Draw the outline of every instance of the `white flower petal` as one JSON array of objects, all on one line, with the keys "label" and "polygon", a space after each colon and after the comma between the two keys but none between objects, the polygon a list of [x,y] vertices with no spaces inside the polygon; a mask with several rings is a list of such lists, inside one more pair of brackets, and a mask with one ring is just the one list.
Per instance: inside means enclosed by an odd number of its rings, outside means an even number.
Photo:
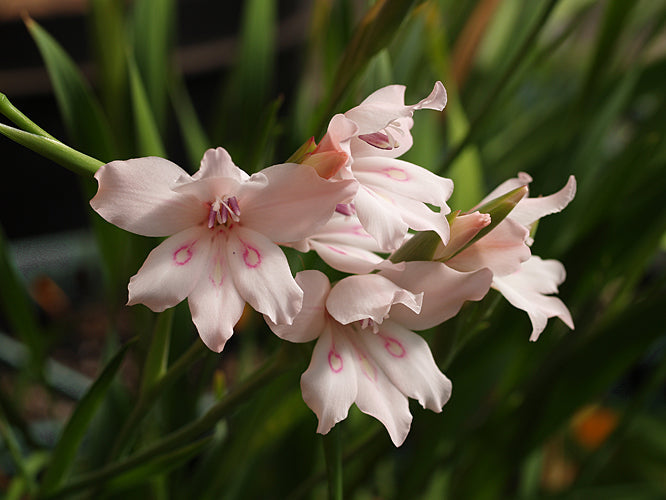
[{"label": "white flower petal", "polygon": [[352,171],[359,182],[374,189],[378,187],[386,191],[439,207],[445,207],[453,191],[453,182],[449,179],[438,176],[428,170],[408,162],[391,158],[368,157],[355,159],[352,165]]},{"label": "white flower petal", "polygon": [[311,235],[317,228],[327,222],[333,214],[337,204],[351,200],[357,190],[357,184],[354,180],[330,181],[320,178],[312,167],[294,164],[284,164],[270,167],[260,172],[260,176],[267,180],[256,184],[253,180],[259,178],[256,174],[240,187],[238,196],[241,212],[242,225],[265,235],[272,240],[286,243],[300,240]]},{"label": "white flower petal", "polygon": [[140,303],[144,304],[154,311],[159,312],[177,304],[189,295],[201,277],[208,261],[212,243],[213,233],[202,227],[192,227],[178,233],[167,239],[151,251],[141,268],[131,279],[128,287],[129,293],[128,306]]},{"label": "white flower petal", "polygon": [[191,179],[186,172],[170,161],[156,157],[147,157],[122,161],[115,161],[102,166],[95,174],[99,187],[97,193],[90,202],[93,209],[109,222],[128,231],[145,236],[166,236],[174,234],[200,222],[205,218],[207,209],[194,196],[172,191],[179,179]]},{"label": "white flower petal", "polygon": [[232,278],[227,260],[223,238],[216,238],[209,256],[207,264],[201,277],[188,297],[188,302],[192,317],[201,338],[208,348],[216,352],[221,352],[227,340],[232,336],[234,327],[239,320],[244,310],[245,302],[237,291]]},{"label": "white flower petal", "polygon": [[399,304],[394,305],[390,312],[390,317],[393,321],[413,330],[423,330],[437,325],[456,315],[466,300],[478,301],[482,299],[489,290],[492,279],[492,274],[487,268],[473,273],[460,273],[439,262],[414,261],[405,263],[404,271],[384,270],[379,274],[387,277],[396,284],[414,293],[424,293],[420,315]]},{"label": "white flower petal", "polygon": [[391,198],[380,194],[364,186],[360,186],[354,200],[357,215],[364,229],[376,240],[380,247],[389,251],[395,249],[403,242],[409,227],[402,219],[398,208]]},{"label": "white flower petal", "polygon": [[390,280],[378,274],[356,275],[345,278],[334,285],[326,301],[326,309],[333,318],[342,324],[346,324],[370,318],[376,323],[381,323],[387,316],[393,304],[402,304],[417,314],[421,308],[421,296],[412,293],[398,286]]},{"label": "white flower petal", "polygon": [[294,342],[308,342],[320,336],[326,324],[325,300],[330,290],[330,283],[326,275],[316,270],[305,270],[296,274],[295,281],[304,292],[302,308],[291,325],[277,325],[267,317],[264,318],[271,330],[282,339]]},{"label": "white flower petal", "polygon": [[255,310],[268,316],[275,324],[291,324],[302,306],[303,298],[303,292],[292,277],[286,257],[277,245],[260,233],[235,225],[229,232],[227,244],[227,256],[234,282],[239,293]]},{"label": "white flower petal", "polygon": [[393,201],[398,207],[402,218],[411,228],[417,231],[424,231],[431,230],[436,232],[440,237],[443,243],[448,244],[450,237],[450,227],[446,215],[450,211],[448,206],[444,205],[441,212],[435,212],[422,202],[416,201],[409,198],[393,195]]},{"label": "white flower petal", "polygon": [[396,387],[407,397],[417,399],[422,406],[436,412],[440,412],[443,406],[450,398],[452,385],[449,379],[440,371],[435,362],[429,347],[423,338],[391,320],[387,320],[381,326],[377,334],[364,332],[358,336],[365,346],[369,354]]},{"label": "white flower petal", "polygon": [[377,269],[382,269],[396,265],[372,252],[355,246],[342,244],[333,242],[329,243],[325,243],[314,240],[310,242],[310,246],[329,266],[340,271],[353,274],[365,274]]},{"label": "white flower petal", "polygon": [[[407,437],[411,424],[412,416],[409,410],[408,400],[389,379],[376,362],[366,350],[364,345],[357,338],[353,340],[354,336],[349,334],[350,341],[354,344],[353,348],[357,373],[357,379],[358,393],[355,400],[356,404],[361,411],[378,419],[386,428],[395,446],[400,446]],[[364,332],[360,335],[372,335]]]},{"label": "white flower petal", "polygon": [[357,376],[354,364],[354,354],[349,343],[343,334],[333,334],[332,328],[340,328],[339,324],[326,327],[317,342],[314,349],[309,367],[303,374],[301,378],[301,388],[304,401],[318,417],[317,433],[326,434],[338,422],[346,418],[351,405],[357,397]]},{"label": "white flower petal", "polygon": [[514,307],[526,311],[532,323],[533,329],[530,340],[534,342],[545,328],[548,318],[558,316],[569,328],[574,329],[572,317],[567,307],[559,298],[547,295],[558,292],[558,285],[565,280],[565,270],[563,265],[555,260],[543,260],[537,256],[532,256],[529,260],[523,263],[519,271],[510,275],[493,279],[493,285]]},{"label": "white flower petal", "polygon": [[523,198],[509,215],[510,218],[527,227],[531,226],[534,222],[545,216],[559,212],[565,208],[574,198],[576,191],[576,182],[574,176],[570,176],[565,186],[559,191],[549,196],[530,198]]},{"label": "white flower petal", "polygon": [[191,177],[195,180],[218,177],[227,177],[233,179],[239,183],[249,178],[249,175],[234,164],[228,152],[222,146],[214,149],[209,149],[205,152],[200,164],[200,169]]}]

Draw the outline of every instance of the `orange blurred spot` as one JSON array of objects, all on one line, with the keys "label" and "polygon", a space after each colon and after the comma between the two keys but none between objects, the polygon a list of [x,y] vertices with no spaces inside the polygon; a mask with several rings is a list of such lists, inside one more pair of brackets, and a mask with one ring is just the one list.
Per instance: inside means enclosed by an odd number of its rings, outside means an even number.
[{"label": "orange blurred spot", "polygon": [[599,447],[607,438],[617,425],[619,418],[616,412],[608,408],[595,405],[585,407],[577,412],[572,420],[571,427],[576,440],[580,445],[589,450],[593,450]]}]

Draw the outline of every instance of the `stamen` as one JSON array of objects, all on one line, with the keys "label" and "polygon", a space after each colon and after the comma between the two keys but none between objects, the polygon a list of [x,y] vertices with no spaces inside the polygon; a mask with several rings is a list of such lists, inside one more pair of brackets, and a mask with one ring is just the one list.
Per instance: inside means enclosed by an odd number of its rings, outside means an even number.
[{"label": "stamen", "polygon": [[379,327],[377,323],[373,320],[370,318],[365,318],[361,320],[361,328],[364,329],[368,328],[370,326],[372,327],[373,333],[377,334],[379,331]]},{"label": "stamen", "polygon": [[400,131],[399,125],[395,120],[386,126],[382,131],[378,131],[370,134],[362,134],[357,137],[370,145],[379,149],[390,150],[400,146],[391,133],[390,129]]},{"label": "stamen", "polygon": [[358,135],[360,136],[357,137],[370,145],[379,149],[385,150],[389,150],[393,149],[391,138],[386,134],[379,132],[374,132],[376,133]]},{"label": "stamen", "polygon": [[228,198],[224,200],[218,196],[215,201],[211,204],[208,220],[208,226],[211,230],[215,226],[215,222],[221,225],[227,224],[230,219],[236,222],[240,221],[240,213],[241,213],[237,198],[234,196]]}]

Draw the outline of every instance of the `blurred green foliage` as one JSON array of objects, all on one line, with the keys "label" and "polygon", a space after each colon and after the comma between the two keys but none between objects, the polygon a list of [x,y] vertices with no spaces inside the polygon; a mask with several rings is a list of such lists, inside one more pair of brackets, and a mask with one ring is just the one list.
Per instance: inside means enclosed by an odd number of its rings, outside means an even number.
[{"label": "blurred green foliage", "polygon": [[[89,22],[98,76],[92,87],[58,42],[34,21],[26,22],[47,67],[70,144],[86,155],[51,158],[85,175],[101,160],[152,154],[176,156],[175,144],[184,143],[188,166],[193,166],[206,147],[221,145],[249,172],[285,160],[311,135],[318,140],[331,115],[354,106],[378,87],[395,83],[406,84],[408,104],[428,94],[435,80],[443,80],[450,99],[443,114],[423,110],[415,115],[414,145],[405,158],[455,180],[452,209],[468,210],[496,185],[523,170],[533,176],[532,195],[554,193],[574,173],[580,186],[574,202],[563,212],[541,222],[532,252],[564,262],[568,275],[559,295],[572,311],[577,330],[571,332],[554,319],[537,343],[529,343],[530,321],[492,292],[482,303],[468,304],[457,317],[425,334],[441,367],[453,381],[453,396],[440,415],[412,406],[414,421],[406,444],[395,450],[380,423],[354,410],[337,429],[332,454],[341,453],[345,498],[464,498],[653,499],[666,497],[666,321],[665,197],[666,193],[666,4],[645,0],[545,0],[301,1],[308,22],[297,27],[299,60],[291,94],[278,96],[280,39],[295,35],[283,31],[276,0],[246,0],[233,65],[220,75],[219,91],[205,97],[206,109],[195,108],[186,77],[173,59],[179,26],[175,0],[91,0]],[[126,284],[154,242],[118,231],[92,214],[92,224],[101,254],[109,325],[106,365],[65,422],[59,421],[50,443],[38,438],[39,423],[26,418],[22,410],[30,387],[58,390],[43,368],[63,333],[41,320],[11,259],[7,241],[0,239],[0,296],[10,335],[0,335],[0,352],[12,375],[0,392],[0,487],[8,498],[70,498],[78,494],[104,498],[319,498],[327,493],[324,449],[315,433],[316,419],[300,398],[299,377],[307,365],[310,346],[280,345],[258,316],[250,313],[240,324],[232,347],[219,356],[203,349],[183,305],[158,317],[141,306],[122,312]],[[4,114],[25,132],[3,125],[0,132],[36,151],[51,137],[0,98]],[[141,383],[133,384],[117,374],[139,370]],[[297,266],[311,265],[312,255],[289,258]],[[95,190],[87,177],[80,186],[88,199]],[[9,349],[18,338],[24,349]]]}]

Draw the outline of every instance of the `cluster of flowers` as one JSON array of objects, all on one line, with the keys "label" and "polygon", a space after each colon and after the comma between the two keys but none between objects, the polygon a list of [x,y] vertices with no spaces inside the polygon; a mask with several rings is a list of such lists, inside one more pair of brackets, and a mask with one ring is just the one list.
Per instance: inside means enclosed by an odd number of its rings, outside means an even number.
[{"label": "cluster of flowers", "polygon": [[[376,91],[354,109],[333,117],[321,142],[307,141],[287,163],[269,167],[250,176],[236,166],[223,148],[207,150],[197,173],[191,176],[169,160],[153,157],[110,162],[95,174],[100,188],[90,204],[106,220],[126,230],[146,236],[170,236],[151,252],[139,272],[129,280],[129,304],[141,303],[159,312],[188,298],[192,318],[204,343],[211,349],[220,353],[240,318],[246,302],[262,315],[274,333],[290,342],[316,341],[310,365],[301,378],[302,397],[319,419],[318,432],[325,433],[345,417],[352,403],[383,423],[396,447],[406,439],[412,421],[407,398],[417,399],[421,405],[439,413],[451,394],[451,381],[438,369],[426,341],[413,331],[434,327],[457,314],[465,301],[480,301],[493,286],[513,305],[527,312],[533,325],[531,340],[536,340],[550,317],[557,316],[573,329],[572,319],[564,303],[553,295],[566,276],[561,263],[531,255],[530,230],[539,217],[562,210],[575,195],[575,179],[550,197],[527,198],[528,175],[523,174],[500,185],[472,211],[452,213],[447,204],[454,182],[398,158],[412,146],[413,111],[420,109],[443,110],[447,93],[439,81],[430,95],[414,105],[404,105],[404,86],[392,85]],[[315,252],[333,268],[351,274],[332,285],[325,273],[307,269],[293,277],[280,245]],[[419,249],[432,248],[426,258]]]}]

